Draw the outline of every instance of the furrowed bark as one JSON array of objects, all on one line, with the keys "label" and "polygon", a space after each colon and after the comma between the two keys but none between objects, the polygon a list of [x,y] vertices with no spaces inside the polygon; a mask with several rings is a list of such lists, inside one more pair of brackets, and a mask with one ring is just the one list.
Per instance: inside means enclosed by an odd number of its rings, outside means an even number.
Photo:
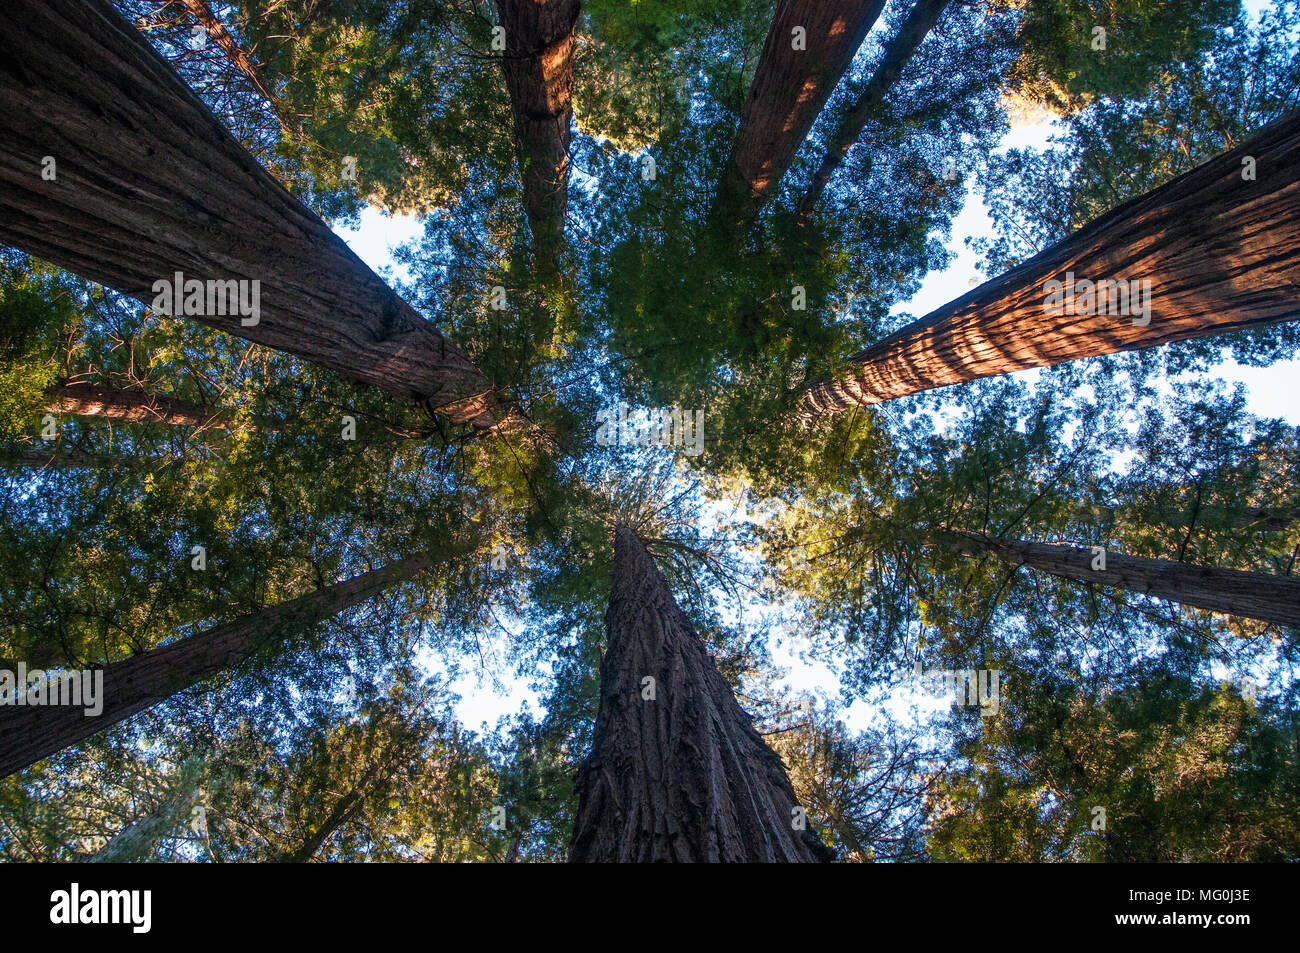
[{"label": "furrowed bark", "polygon": [[[607,646],[601,666],[600,704],[592,749],[575,780],[580,799],[569,858],[573,862],[812,862],[831,859],[830,852],[809,831],[794,829],[796,798],[780,759],[762,740],[710,659],[645,547],[630,528],[621,525],[614,531],[615,562],[611,598],[606,618]],[[654,678],[654,700],[643,699],[646,677]]]},{"label": "furrowed bark", "polygon": [[894,39],[885,50],[884,56],[868,84],[828,140],[825,156],[801,199],[797,211],[799,218],[806,220],[810,217],[830,178],[842,163],[852,145],[858,141],[864,127],[880,105],[921,43],[933,27],[948,4],[948,0],[918,0]]},{"label": "furrowed bark", "polygon": [[1133,556],[1108,550],[1105,554],[1105,569],[1091,569],[1095,556],[1091,548],[984,537],[971,534],[953,534],[955,548],[968,555],[991,554],[1011,565],[1021,565],[1078,581],[1110,586],[1210,611],[1251,618],[1287,626],[1300,626],[1300,579],[1273,574],[1193,565],[1174,561]]},{"label": "furrowed bark", "polygon": [[[1027,262],[912,323],[850,358],[844,375],[812,381],[802,392],[796,414],[805,425],[846,409],[997,374],[1300,318],[1300,123],[1299,112],[1268,125],[1241,146],[1209,161],[1155,190],[1123,204]],[[1048,314],[1046,281],[1064,280],[1071,271],[1078,280],[1150,280],[1148,324],[1133,324],[1142,317],[1112,313]],[[1247,157],[1254,160],[1256,179],[1242,179]]]},{"label": "furrowed bark", "polygon": [[[721,181],[716,213],[725,223],[745,223],[757,215],[791,164],[798,149],[885,5],[883,0],[778,0],[776,10],[744,107],[733,148]],[[807,49],[794,49],[794,30],[804,28]]]},{"label": "furrowed bark", "polygon": [[423,553],[225,623],[179,641],[103,667],[103,711],[97,716],[85,716],[85,706],[0,704],[0,778],[10,774],[119,723],[220,672],[232,668],[289,626],[313,625],[417,575],[440,560]]},{"label": "furrowed bark", "polygon": [[[259,320],[251,314],[193,314],[194,319],[237,336],[294,355],[380,389],[398,399],[418,401],[456,421],[491,427],[502,410],[491,388],[467,357],[390,289],[318,217],[290,195],[224,129],[210,111],[106,0],[7,0],[0,8],[0,240],[150,305],[158,298],[153,284],[181,273],[186,280],[260,282]],[[53,181],[41,177],[47,155],[56,162]]]},{"label": "furrowed bark", "polygon": [[540,268],[555,272],[563,242],[570,160],[569,155],[572,108],[574,27],[580,12],[580,0],[497,0],[500,22],[506,34],[503,70],[511,104],[524,190],[524,203],[533,241],[534,258]]},{"label": "furrowed bark", "polygon": [[43,409],[52,413],[65,413],[77,416],[98,417],[134,422],[158,423],[195,427],[205,426],[228,430],[234,426],[233,413],[226,408],[206,406],[144,391],[104,387],[88,383],[64,383],[52,384],[45,392],[47,403]]}]

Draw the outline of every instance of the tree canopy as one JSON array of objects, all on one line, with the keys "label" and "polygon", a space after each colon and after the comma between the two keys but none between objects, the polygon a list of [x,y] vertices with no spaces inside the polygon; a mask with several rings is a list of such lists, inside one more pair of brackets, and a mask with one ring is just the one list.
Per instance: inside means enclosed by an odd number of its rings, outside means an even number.
[{"label": "tree canopy", "polygon": [[[667,665],[726,727],[698,744],[751,745],[766,774],[756,828],[793,805],[808,835],[749,840],[742,818],[723,855],[849,861],[1274,861],[1300,858],[1297,630],[1224,591],[1228,611],[1202,607],[1166,577],[1123,586],[1010,554],[1036,543],[1087,551],[1097,573],[1128,558],[1300,588],[1300,425],[1262,414],[1225,362],[1265,369],[1297,358],[1296,300],[1300,215],[1292,156],[1300,139],[1300,1],[1277,0],[1256,14],[1235,0],[845,0],[813,14],[814,0],[463,0],[94,0],[95,13],[134,32],[139,58],[180,79],[166,156],[204,129],[176,180],[235,183],[184,194],[153,178],[146,153],[107,158],[113,144],[148,137],[127,112],[75,138],[56,109],[17,116],[22,89],[73,103],[91,79],[0,80],[0,140],[14,131],[0,178],[0,730],[24,691],[2,673],[149,673],[150,701],[73,741],[43,742],[0,782],[0,858],[10,861],[562,861],[574,855],[710,857],[700,847],[618,852],[607,764],[648,765],[625,739],[653,735],[640,666]],[[1114,311],[1021,374],[1011,352],[1047,349],[1046,279],[1099,220],[1111,230],[1088,283],[1151,279],[1149,327]],[[197,278],[266,282],[264,327],[150,304],[137,276],[173,277],[170,260]],[[993,284],[946,289],[975,331],[957,343],[904,309],[952,263],[962,240]],[[376,274],[323,227],[384,229],[385,216],[405,216],[420,229]],[[1220,234],[1209,219],[1169,222],[1151,202],[1226,167],[1204,190],[1244,211]],[[907,334],[910,385],[890,398],[870,398],[853,377]],[[96,217],[114,210],[123,235],[177,219],[147,247],[123,249]],[[464,723],[468,701],[489,701],[494,723]],[[1001,361],[950,386],[940,371]],[[1040,147],[1013,145],[1016,134],[1051,124]],[[660,748],[664,775],[700,782]],[[94,194],[104,210],[78,219],[76,195]],[[85,75],[108,75],[132,40]],[[1159,337],[1176,320],[1190,328],[1182,341]],[[839,49],[814,70],[800,56]],[[44,129],[51,154],[26,152]],[[744,777],[745,755],[718,775]]]}]

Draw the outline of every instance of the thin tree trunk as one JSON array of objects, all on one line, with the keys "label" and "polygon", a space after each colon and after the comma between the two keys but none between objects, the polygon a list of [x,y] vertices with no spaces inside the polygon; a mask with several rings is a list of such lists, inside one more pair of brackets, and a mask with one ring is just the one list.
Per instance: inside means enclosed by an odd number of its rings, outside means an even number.
[{"label": "thin tree trunk", "polygon": [[[158,299],[153,285],[181,273],[185,280],[245,282],[250,313],[191,315],[205,324],[320,365],[404,399],[418,401],[458,422],[491,427],[503,413],[491,388],[467,357],[393,292],[325,224],[261,168],[138,33],[104,0],[7,0],[0,8],[0,240],[150,305]],[[259,315],[252,325],[251,300],[254,280],[260,290]],[[43,178],[47,155],[55,161],[53,181]]]},{"label": "thin tree trunk", "polygon": [[228,430],[234,426],[232,412],[225,408],[207,406],[141,390],[126,390],[87,383],[63,383],[52,384],[45,392],[47,402],[44,409],[50,412],[137,422],[158,423],[194,427],[205,426]]},{"label": "thin tree trunk", "polygon": [[103,667],[102,713],[95,717],[84,715],[84,706],[0,706],[0,778],[109,728],[248,658],[256,649],[284,631],[284,626],[312,625],[366,600],[398,583],[411,579],[439,560],[428,554],[420,554],[209,629],[205,632]]},{"label": "thin tree trunk", "polygon": [[798,216],[806,221],[811,215],[830,178],[843,162],[853,144],[857,142],[865,125],[879,107],[909,61],[948,5],[948,0],[918,0],[897,35],[887,48],[871,80],[828,140],[826,154],[799,203]]},{"label": "thin tree trunk", "polygon": [[1132,556],[1108,550],[1105,554],[1105,569],[1091,568],[1098,557],[1091,548],[992,538],[971,534],[952,534],[953,546],[967,555],[991,554],[1011,565],[1022,565],[1066,578],[1115,587],[1206,610],[1257,619],[1286,626],[1300,626],[1300,579],[1272,574],[1201,566],[1166,560]]},{"label": "thin tree trunk", "polygon": [[[997,374],[1300,318],[1300,113],[1294,113],[1262,129],[1246,143],[1117,208],[1027,262],[903,328],[850,358],[844,376],[815,380],[803,389],[796,415],[807,424],[850,407],[874,403]],[[1066,279],[1068,273],[1091,282],[1119,279],[1150,280],[1148,324],[1140,317],[1106,313],[1049,314],[1045,282]],[[1243,179],[1247,157],[1253,160],[1256,179]]]},{"label": "thin tree trunk", "polygon": [[641,540],[626,525],[615,529],[613,586],[606,618],[607,646],[601,666],[600,702],[592,749],[575,779],[580,799],[570,852],[572,862],[809,862],[829,859],[829,851],[807,829],[797,829],[802,815],[780,758],[762,741],[714,665]]},{"label": "thin tree trunk", "polygon": [[580,12],[580,0],[497,0],[500,22],[505,32],[504,74],[511,103],[524,190],[524,203],[533,241],[534,257],[539,267],[554,273],[563,242],[570,160],[569,155],[572,108],[574,27]]},{"label": "thin tree trunk", "polygon": [[208,37],[214,41],[226,56],[229,61],[248,81],[252,87],[272,108],[283,123],[283,119],[280,115],[280,104],[278,98],[265,85],[256,66],[234,38],[212,12],[205,0],[180,0],[185,8],[204,29]]},{"label": "thin tree trunk", "polygon": [[335,802],[330,812],[318,828],[296,849],[287,853],[281,860],[287,863],[306,863],[311,859],[329,837],[351,819],[362,804],[365,790],[373,781],[381,766],[380,762],[374,762],[360,781],[346,794]]},{"label": "thin tree trunk", "polygon": [[129,458],[117,455],[107,456],[97,456],[75,451],[67,451],[56,448],[52,450],[30,450],[9,456],[0,455],[0,468],[10,469],[19,468],[88,469],[100,469],[125,466],[129,465]]},{"label": "thin tree trunk", "polygon": [[154,844],[190,820],[194,803],[198,799],[202,765],[201,759],[191,758],[180,766],[176,780],[158,807],[132,824],[110,840],[95,854],[85,859],[86,863],[117,863],[146,860]]},{"label": "thin tree trunk", "polygon": [[[742,113],[734,145],[721,181],[716,213],[726,224],[743,224],[756,216],[791,164],[798,149],[885,5],[884,0],[778,0],[776,10]],[[803,28],[807,49],[796,49],[795,28]]]}]

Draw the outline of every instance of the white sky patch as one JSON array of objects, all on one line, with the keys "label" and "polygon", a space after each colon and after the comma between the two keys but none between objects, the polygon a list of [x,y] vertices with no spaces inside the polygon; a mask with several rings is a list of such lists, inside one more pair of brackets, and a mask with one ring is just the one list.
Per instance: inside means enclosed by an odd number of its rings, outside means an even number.
[{"label": "white sky patch", "polygon": [[333,231],[343,239],[357,256],[375,272],[380,273],[389,268],[403,281],[411,280],[409,270],[397,264],[393,258],[393,252],[398,246],[423,236],[423,225],[417,217],[412,215],[389,216],[375,208],[367,206],[360,214],[360,225],[356,228],[349,228],[336,224],[332,226]]}]

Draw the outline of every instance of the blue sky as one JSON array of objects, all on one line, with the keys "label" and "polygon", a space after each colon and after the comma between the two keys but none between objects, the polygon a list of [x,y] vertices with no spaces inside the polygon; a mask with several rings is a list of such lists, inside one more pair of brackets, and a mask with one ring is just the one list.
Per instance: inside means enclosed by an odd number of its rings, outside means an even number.
[{"label": "blue sky", "polygon": [[[945,245],[954,256],[948,268],[928,274],[914,297],[897,305],[893,311],[920,316],[959,296],[987,278],[976,267],[978,256],[966,247],[965,238],[992,235],[992,223],[978,191],[971,188]],[[541,700],[527,686],[527,679],[481,668],[476,664],[454,681],[452,687],[462,698],[455,711],[464,726],[494,725],[499,717],[517,712],[524,703],[538,712]],[[1227,358],[1217,369],[1217,377],[1245,385],[1249,411],[1259,416],[1280,418],[1300,426],[1300,403],[1296,399],[1295,381],[1300,379],[1300,361],[1279,362],[1266,368],[1244,367]],[[388,217],[369,207],[361,215],[358,229],[334,228],[359,257],[378,272],[394,266],[393,249],[422,235],[422,226],[414,217]],[[784,682],[792,689],[828,699],[838,693],[838,676],[826,665],[804,659],[805,643],[788,635],[769,645],[774,662],[789,673]],[[1013,128],[1000,146],[1044,148],[1053,130],[1048,121]],[[919,701],[922,714],[947,706],[936,698],[921,699],[905,689],[886,707],[898,717],[909,704]],[[862,727],[880,708],[858,701],[844,717],[850,727]],[[1261,0],[1246,0],[1245,7],[1255,17],[1269,5]],[[1028,370],[1013,375],[1030,379],[1040,371]],[[440,668],[432,654],[424,659],[431,668]],[[492,645],[485,647],[490,656],[498,654]]]}]

